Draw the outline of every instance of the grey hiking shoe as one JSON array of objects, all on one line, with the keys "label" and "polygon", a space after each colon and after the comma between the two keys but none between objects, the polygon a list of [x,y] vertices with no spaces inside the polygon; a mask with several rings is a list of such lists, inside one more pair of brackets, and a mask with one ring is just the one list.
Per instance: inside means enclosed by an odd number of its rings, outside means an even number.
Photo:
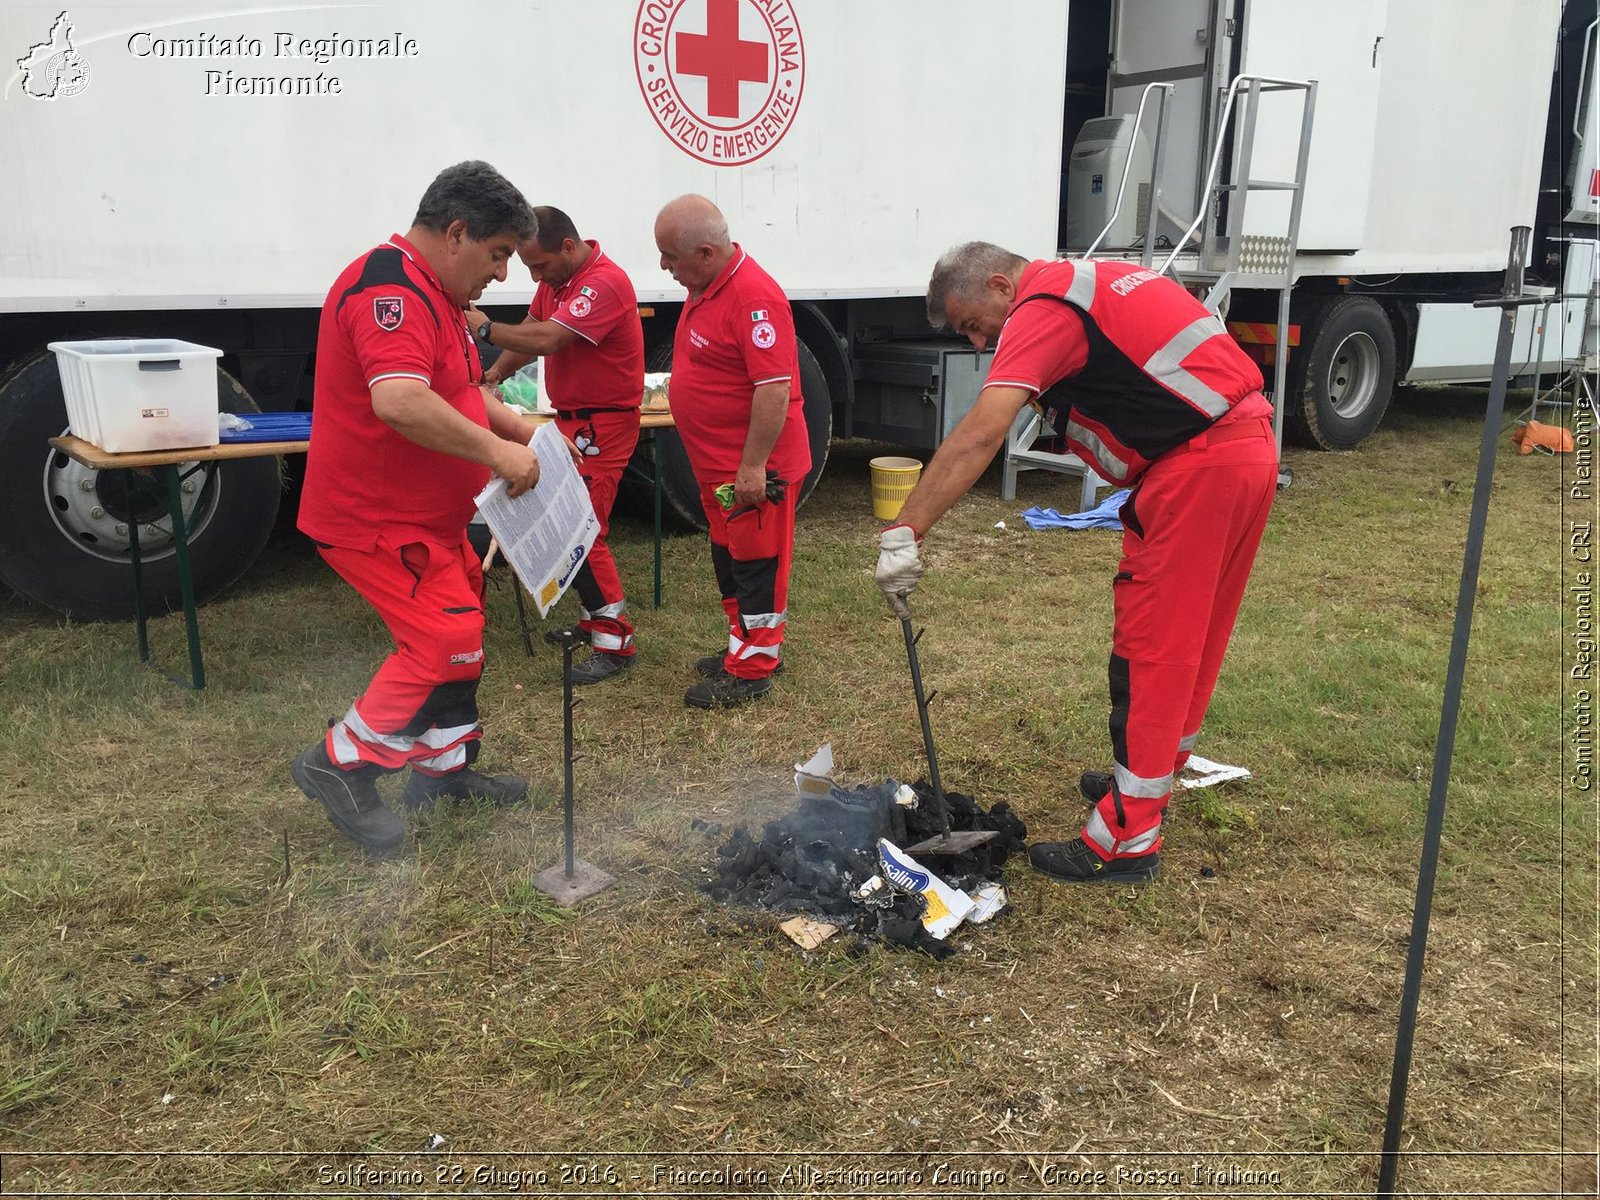
[{"label": "grey hiking shoe", "polygon": [[599,683],[620,674],[633,666],[635,661],[635,655],[622,655],[606,652],[594,651],[585,660],[572,667],[572,683],[579,686]]},{"label": "grey hiking shoe", "polygon": [[432,809],[440,799],[464,800],[476,798],[488,801],[497,807],[506,807],[522,802],[529,792],[526,779],[509,775],[487,776],[470,768],[464,768],[442,776],[430,776],[413,769],[402,795],[402,803],[411,811]]},{"label": "grey hiking shoe", "polygon": [[1109,773],[1095,770],[1086,770],[1080,774],[1079,783],[1080,793],[1089,804],[1096,804],[1111,791],[1112,778]]},{"label": "grey hiking shoe", "polygon": [[320,741],[293,759],[290,769],[293,780],[307,796],[322,804],[332,824],[346,836],[376,853],[387,853],[399,847],[405,839],[405,827],[401,818],[385,806],[376,789],[377,768],[367,765],[345,770],[333,763]]}]

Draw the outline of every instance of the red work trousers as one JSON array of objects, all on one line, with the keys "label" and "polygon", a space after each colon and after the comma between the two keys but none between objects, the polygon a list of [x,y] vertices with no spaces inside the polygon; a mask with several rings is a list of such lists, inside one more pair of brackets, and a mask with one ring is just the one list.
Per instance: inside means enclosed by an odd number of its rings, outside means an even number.
[{"label": "red work trousers", "polygon": [[1110,669],[1110,729],[1114,759],[1113,788],[1092,810],[1083,832],[1084,839],[1105,860],[1151,853],[1159,848],[1161,822],[1175,778],[1192,750],[1210,701],[1276,489],[1277,459],[1270,418],[1259,415],[1265,401],[1247,400],[1206,433],[1161,456],[1142,476],[1123,508],[1123,554],[1114,583],[1114,629]]},{"label": "red work trousers", "polygon": [[475,759],[481,734],[476,697],[483,661],[483,580],[479,561],[463,530],[462,542],[454,547],[418,541],[396,546],[381,544],[371,552],[319,545],[319,551],[332,568],[375,608],[394,638],[396,649],[380,666],[365,692],[327,733],[327,750],[334,763],[349,768],[368,763],[393,772],[408,764],[424,774],[440,775],[464,768]]},{"label": "red work trousers", "polygon": [[588,633],[593,650],[626,657],[634,655],[634,629],[628,614],[621,580],[613,555],[605,541],[621,478],[638,442],[640,414],[638,410],[581,410],[557,413],[557,427],[581,450],[580,474],[588,488],[593,507],[600,525],[600,533],[574,580],[580,607],[580,628]]},{"label": "red work trousers", "polygon": [[723,509],[715,494],[715,484],[700,483],[701,503],[710,523],[711,555],[729,629],[729,642],[723,665],[731,676],[753,680],[773,675],[780,663],[787,616],[787,593],[792,559],[798,482],[788,484],[782,501],[769,501],[753,506],[736,504],[731,511]]}]

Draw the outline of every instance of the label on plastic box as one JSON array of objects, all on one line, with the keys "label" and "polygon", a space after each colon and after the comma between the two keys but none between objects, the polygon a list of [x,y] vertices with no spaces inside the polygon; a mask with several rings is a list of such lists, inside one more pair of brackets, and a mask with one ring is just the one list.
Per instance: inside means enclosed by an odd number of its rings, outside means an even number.
[{"label": "label on plastic box", "polygon": [[163,407],[159,408],[145,408],[141,409],[141,417],[146,419],[155,418],[168,418],[170,415],[170,409]]}]

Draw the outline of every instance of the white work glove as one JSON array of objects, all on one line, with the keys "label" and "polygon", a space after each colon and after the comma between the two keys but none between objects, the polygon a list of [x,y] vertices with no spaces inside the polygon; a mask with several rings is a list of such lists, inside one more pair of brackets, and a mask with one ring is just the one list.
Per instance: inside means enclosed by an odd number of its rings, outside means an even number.
[{"label": "white work glove", "polygon": [[898,618],[908,619],[911,613],[905,599],[919,581],[925,568],[919,553],[919,539],[911,526],[902,523],[893,525],[883,530],[879,535],[880,556],[875,575],[877,583],[884,594],[891,609]]}]

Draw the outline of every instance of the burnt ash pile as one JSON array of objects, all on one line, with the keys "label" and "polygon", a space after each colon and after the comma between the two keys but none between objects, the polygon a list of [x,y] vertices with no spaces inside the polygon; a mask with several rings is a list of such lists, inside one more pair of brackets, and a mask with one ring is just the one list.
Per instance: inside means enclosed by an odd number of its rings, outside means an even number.
[{"label": "burnt ash pile", "polygon": [[[884,890],[871,902],[858,902],[850,894],[880,872],[876,842],[884,837],[903,850],[939,833],[931,787],[922,781],[911,786],[919,801],[914,809],[894,802],[900,784],[893,780],[853,789],[833,788],[827,796],[804,796],[797,811],[764,825],[759,840],[741,826],[718,848],[713,877],[701,889],[718,901],[802,914],[898,945],[917,947],[940,959],[954,953],[954,946],[929,935],[920,922],[925,905],[922,897]],[[1023,849],[1027,828],[1003,801],[985,812],[970,796],[946,791],[952,831],[994,830],[998,836],[959,855],[923,855],[917,860],[955,888],[968,892],[1001,879],[1003,863]]]}]

